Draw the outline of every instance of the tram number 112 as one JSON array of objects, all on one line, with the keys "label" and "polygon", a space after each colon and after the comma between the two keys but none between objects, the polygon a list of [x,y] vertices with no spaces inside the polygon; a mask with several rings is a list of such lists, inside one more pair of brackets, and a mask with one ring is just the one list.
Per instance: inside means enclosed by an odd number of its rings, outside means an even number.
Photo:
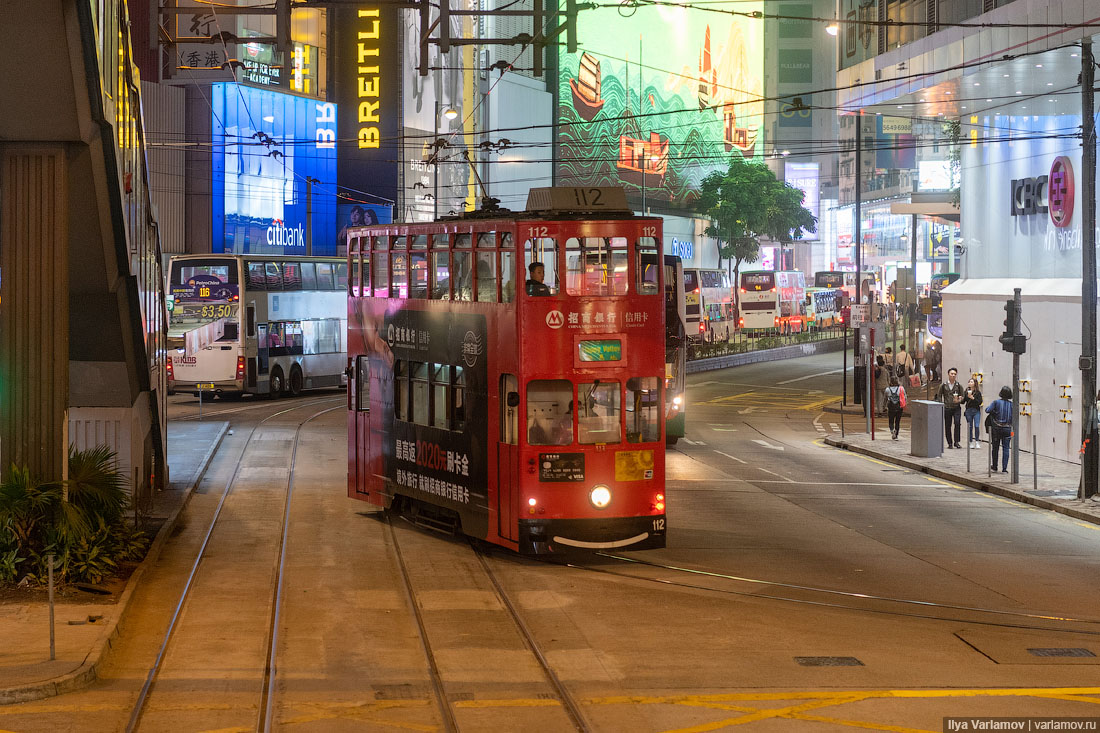
[{"label": "tram number 112", "polygon": [[653,531],[657,532],[665,530],[665,524],[666,520],[663,518],[656,518],[652,520],[653,527]]}]

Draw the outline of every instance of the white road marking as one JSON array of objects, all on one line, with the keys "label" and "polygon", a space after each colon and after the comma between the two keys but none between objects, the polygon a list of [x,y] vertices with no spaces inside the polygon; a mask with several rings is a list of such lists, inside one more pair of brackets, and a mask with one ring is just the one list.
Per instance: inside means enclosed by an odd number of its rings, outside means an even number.
[{"label": "white road marking", "polygon": [[708,381],[699,382],[697,383],[693,382],[688,386],[694,387],[698,387],[714,385],[720,384],[722,383],[718,381],[710,380]]},{"label": "white road marking", "polygon": [[[776,385],[783,385],[830,375],[839,374],[845,370],[842,368],[820,373],[808,375],[792,379],[777,382]],[[848,370],[852,369],[851,365]]]},{"label": "white road marking", "polygon": [[743,415],[752,413],[760,409],[754,406],[750,406],[742,410],[738,410],[738,414]]},{"label": "white road marking", "polygon": [[831,430],[835,432],[840,430],[839,429],[839,425],[836,423],[830,423],[829,426]]},{"label": "white road marking", "polygon": [[752,442],[767,448],[775,450],[783,451],[786,449],[782,446],[773,445],[769,442],[765,440],[759,439],[754,439]]},{"label": "white road marking", "polygon": [[741,459],[718,450],[714,450],[714,452],[720,455],[743,464],[747,464],[747,462]]},{"label": "white road marking", "polygon": [[700,441],[694,441],[685,437],[681,439],[690,445],[696,445],[705,446],[707,443]]},{"label": "white road marking", "polygon": [[764,468],[757,466],[758,469],[769,474],[777,477],[781,479],[787,483],[796,483],[792,480],[779,474]]}]

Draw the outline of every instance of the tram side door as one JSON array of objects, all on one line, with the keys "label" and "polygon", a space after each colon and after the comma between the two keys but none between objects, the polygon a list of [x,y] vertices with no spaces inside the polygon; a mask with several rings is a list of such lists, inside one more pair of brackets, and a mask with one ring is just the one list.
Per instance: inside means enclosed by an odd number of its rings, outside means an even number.
[{"label": "tram side door", "polygon": [[503,539],[518,540],[519,468],[518,438],[519,434],[519,403],[518,380],[514,375],[505,374],[500,377],[500,433],[497,449],[497,495],[498,533]]},{"label": "tram side door", "polygon": [[353,412],[354,426],[354,439],[350,448],[353,454],[355,477],[354,485],[356,493],[369,494],[369,478],[371,473],[370,418],[370,369],[368,357],[361,355],[356,357],[354,366],[352,392],[354,396]]}]

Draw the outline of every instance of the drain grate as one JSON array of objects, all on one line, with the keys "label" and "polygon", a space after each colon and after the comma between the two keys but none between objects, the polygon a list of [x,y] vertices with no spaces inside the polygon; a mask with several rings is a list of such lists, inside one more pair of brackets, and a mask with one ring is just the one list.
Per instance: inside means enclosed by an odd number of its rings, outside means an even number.
[{"label": "drain grate", "polygon": [[1034,656],[1041,657],[1095,657],[1096,655],[1088,649],[1084,648],[1028,648],[1027,651]]},{"label": "drain grate", "polygon": [[796,663],[802,666],[814,667],[864,666],[860,660],[854,657],[846,656],[823,656],[821,657],[794,657]]}]

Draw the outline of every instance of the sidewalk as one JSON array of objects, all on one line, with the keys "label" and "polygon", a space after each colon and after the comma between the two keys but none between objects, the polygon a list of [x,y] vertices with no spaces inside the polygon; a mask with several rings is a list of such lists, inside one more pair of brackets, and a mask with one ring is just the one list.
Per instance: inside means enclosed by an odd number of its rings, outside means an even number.
[{"label": "sidewalk", "polygon": [[[149,519],[161,525],[144,561],[132,574],[116,598],[96,597],[78,590],[71,590],[55,601],[56,661],[49,661],[49,611],[44,592],[41,601],[0,605],[0,704],[30,701],[75,690],[96,680],[96,671],[118,634],[134,591],[148,567],[156,563],[161,550],[190,494],[201,480],[229,427],[229,422],[168,422],[169,486],[155,496]],[[90,596],[99,602],[80,602]]]},{"label": "sidewalk", "polygon": [[1100,524],[1100,501],[1091,499],[1082,501],[1077,498],[1080,464],[1038,456],[1036,477],[1030,446],[1022,446],[1019,458],[1019,483],[1013,485],[1009,479],[1010,474],[989,472],[989,442],[982,442],[980,448],[970,450],[970,472],[967,471],[967,448],[946,450],[937,459],[910,456],[910,433],[907,420],[903,421],[898,440],[892,441],[884,421],[876,424],[876,439],[872,442],[869,435],[863,431],[862,419],[855,427],[861,432],[849,432],[842,438],[837,432],[824,439],[826,444],[851,451],[997,495],[1067,515],[1082,521]]}]

